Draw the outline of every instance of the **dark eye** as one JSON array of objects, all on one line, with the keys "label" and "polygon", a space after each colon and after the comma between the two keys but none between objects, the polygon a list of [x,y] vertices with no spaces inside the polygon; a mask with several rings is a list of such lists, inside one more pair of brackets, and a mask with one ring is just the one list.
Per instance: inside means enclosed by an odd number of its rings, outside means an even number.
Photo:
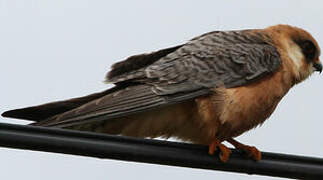
[{"label": "dark eye", "polygon": [[305,55],[306,59],[311,61],[312,59],[313,61],[316,55],[316,47],[313,42],[312,42],[308,40],[307,40],[305,41],[304,41],[299,44],[301,48],[304,55]]}]

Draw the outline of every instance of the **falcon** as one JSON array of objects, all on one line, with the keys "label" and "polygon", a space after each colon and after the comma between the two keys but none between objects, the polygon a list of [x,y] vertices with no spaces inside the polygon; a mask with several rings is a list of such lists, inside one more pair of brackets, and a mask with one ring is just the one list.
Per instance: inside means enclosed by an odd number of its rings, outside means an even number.
[{"label": "falcon", "polygon": [[306,79],[315,71],[322,72],[322,65],[319,59],[320,49],[315,39],[305,30],[287,25],[276,25],[262,29],[227,31],[216,31],[207,33],[192,39],[184,44],[146,54],[135,55],[113,65],[106,77],[106,83],[113,83],[114,87],[101,92],[78,98],[4,112],[1,116],[36,121],[31,125],[40,126],[65,128],[78,130],[129,136],[154,138],[159,137],[173,137],[190,142],[209,146],[209,154],[214,154],[215,150],[219,150],[220,161],[225,162],[229,159],[230,149],[223,144],[225,140],[255,160],[261,160],[261,153],[257,148],[239,143],[234,138],[251,129],[260,125],[271,115],[282,98],[292,87]]}]

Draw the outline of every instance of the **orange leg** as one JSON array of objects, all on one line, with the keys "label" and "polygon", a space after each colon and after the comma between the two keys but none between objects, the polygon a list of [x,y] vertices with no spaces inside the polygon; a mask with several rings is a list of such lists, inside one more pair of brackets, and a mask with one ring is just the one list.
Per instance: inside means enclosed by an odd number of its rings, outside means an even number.
[{"label": "orange leg", "polygon": [[248,157],[253,159],[257,161],[261,160],[262,156],[261,153],[256,147],[252,146],[245,145],[237,141],[232,138],[228,139],[227,141],[231,144],[237,149],[239,149],[247,153]]},{"label": "orange leg", "polygon": [[209,148],[209,154],[212,155],[213,155],[216,149],[219,148],[220,152],[219,156],[221,161],[225,163],[226,162],[228,161],[231,151],[230,149],[225,146],[226,145],[221,144],[221,141],[218,140],[214,140],[210,143]]}]

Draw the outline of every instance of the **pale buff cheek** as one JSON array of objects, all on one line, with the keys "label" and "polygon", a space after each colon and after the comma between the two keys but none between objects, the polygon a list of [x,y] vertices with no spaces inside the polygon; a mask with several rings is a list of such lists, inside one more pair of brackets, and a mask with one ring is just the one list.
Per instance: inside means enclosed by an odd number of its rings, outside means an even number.
[{"label": "pale buff cheek", "polygon": [[290,42],[285,45],[288,53],[288,55],[292,62],[294,66],[294,70],[296,74],[297,82],[298,83],[304,80],[310,76],[315,70],[313,66],[311,65],[306,64],[306,62],[304,58],[304,56],[299,46],[293,42]]},{"label": "pale buff cheek", "polygon": [[293,63],[299,72],[300,69],[302,69],[304,60],[303,59],[303,54],[301,50],[298,45],[293,42],[289,42],[291,43],[288,43],[287,47],[287,51],[290,58],[293,62]]}]

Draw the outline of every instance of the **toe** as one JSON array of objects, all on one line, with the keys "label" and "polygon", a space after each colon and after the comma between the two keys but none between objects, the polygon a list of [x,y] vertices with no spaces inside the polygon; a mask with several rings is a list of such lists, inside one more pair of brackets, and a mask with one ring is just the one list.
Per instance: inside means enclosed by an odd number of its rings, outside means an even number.
[{"label": "toe", "polygon": [[229,152],[221,152],[219,153],[219,157],[221,161],[221,162],[226,163],[228,161],[230,154]]},{"label": "toe", "polygon": [[257,161],[261,160],[262,158],[262,154],[261,153],[257,148],[252,146],[252,147],[249,148],[248,156],[253,159]]},{"label": "toe", "polygon": [[214,153],[217,148],[216,149],[217,144],[213,143],[212,142],[209,146],[209,152],[208,150],[209,155],[214,155]]},{"label": "toe", "polygon": [[219,147],[220,151],[219,156],[220,160],[224,163],[227,162],[231,153],[231,150],[222,144],[220,144]]}]

